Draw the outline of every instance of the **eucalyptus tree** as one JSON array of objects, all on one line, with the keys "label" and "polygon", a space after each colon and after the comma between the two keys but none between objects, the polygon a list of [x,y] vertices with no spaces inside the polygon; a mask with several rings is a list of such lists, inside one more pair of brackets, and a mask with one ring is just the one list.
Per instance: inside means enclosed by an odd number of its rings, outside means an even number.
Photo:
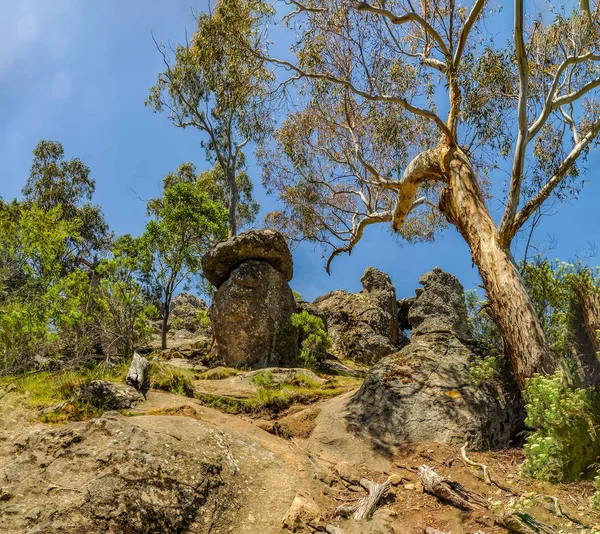
[{"label": "eucalyptus tree", "polygon": [[[584,11],[567,4],[553,7],[548,3],[543,13],[526,13],[523,0],[495,3],[477,0],[466,6],[451,0],[436,1],[382,0],[371,3],[342,0],[290,0],[291,10],[284,18],[297,37],[292,60],[270,57],[262,44],[254,53],[291,73],[285,84],[296,83],[297,107],[276,132],[276,144],[262,153],[265,185],[283,200],[283,210],[270,214],[270,221],[295,238],[321,242],[329,251],[328,270],[335,255],[353,250],[370,224],[387,223],[406,240],[433,239],[439,227],[451,223],[461,234],[479,271],[489,299],[489,310],[500,331],[519,384],[536,373],[552,371],[554,366],[545,336],[511,254],[512,239],[539,208],[552,197],[569,198],[581,187],[581,162],[596,144],[600,125],[600,109],[597,90],[600,85],[600,44],[598,5]],[[501,206],[502,216],[495,220],[490,211],[490,184],[504,176],[494,170],[505,165],[510,169]],[[513,37],[497,43],[487,29],[508,30]],[[506,19],[503,8],[515,11],[511,19]]]},{"label": "eucalyptus tree", "polygon": [[106,250],[110,244],[111,236],[101,208],[91,203],[95,189],[95,180],[90,175],[90,168],[78,158],[66,159],[61,142],[41,140],[34,149],[30,174],[22,190],[26,207],[34,204],[41,209],[48,211],[59,207],[62,219],[71,222],[78,221],[78,239],[69,241],[72,252],[72,263],[81,263],[93,268],[93,255]]},{"label": "eucalyptus tree", "polygon": [[222,203],[214,201],[200,186],[196,181],[177,179],[177,175],[168,175],[164,182],[162,198],[150,200],[147,207],[148,213],[152,217],[146,226],[145,232],[137,241],[136,248],[140,252],[139,263],[142,276],[159,296],[162,319],[162,348],[167,349],[167,331],[172,299],[178,288],[188,286],[201,273],[201,257],[213,246],[227,236],[227,209]]},{"label": "eucalyptus tree", "polygon": [[272,12],[259,0],[219,0],[210,11],[199,16],[197,29],[189,42],[177,46],[171,55],[164,45],[156,43],[164,63],[164,72],[159,74],[157,82],[150,90],[146,104],[155,112],[166,112],[174,125],[181,128],[194,128],[203,134],[202,146],[206,149],[207,158],[219,167],[226,179],[229,214],[229,236],[237,235],[238,227],[237,213],[240,190],[238,175],[243,166],[243,149],[248,143],[260,141],[271,127],[270,113],[265,104],[270,88],[272,77],[263,60],[247,51],[258,41],[261,23]]}]

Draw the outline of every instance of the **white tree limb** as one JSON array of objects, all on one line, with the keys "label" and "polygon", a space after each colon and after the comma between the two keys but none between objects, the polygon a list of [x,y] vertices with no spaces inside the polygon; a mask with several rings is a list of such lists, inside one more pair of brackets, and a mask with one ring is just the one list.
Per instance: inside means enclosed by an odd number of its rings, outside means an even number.
[{"label": "white tree limb", "polygon": [[455,68],[458,68],[471,30],[482,11],[484,6],[485,6],[486,0],[477,0],[474,5],[461,31],[458,43],[453,60],[453,64]]},{"label": "white tree limb", "polygon": [[434,39],[445,57],[449,56],[449,51],[440,34],[424,19],[417,13],[413,12],[409,12],[401,16],[396,15],[389,10],[372,6],[365,2],[357,2],[356,9],[360,11],[364,11],[383,16],[389,19],[394,25],[401,25],[410,22],[414,22],[420,25],[425,32]]},{"label": "white tree limb", "polygon": [[535,196],[526,203],[515,218],[513,225],[507,230],[508,234],[506,238],[510,241],[521,227],[529,218],[542,204],[550,195],[561,182],[564,178],[567,172],[575,162],[579,156],[589,145],[596,137],[600,131],[600,118],[595,120],[587,134],[576,144],[559,167],[557,171],[546,183]]}]

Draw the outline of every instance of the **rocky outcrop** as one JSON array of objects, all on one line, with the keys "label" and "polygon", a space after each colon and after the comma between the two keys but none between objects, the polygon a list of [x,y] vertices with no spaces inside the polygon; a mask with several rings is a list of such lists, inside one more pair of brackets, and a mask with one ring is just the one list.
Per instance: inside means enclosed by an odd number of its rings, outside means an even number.
[{"label": "rocky outcrop", "polygon": [[275,232],[267,230],[247,232],[218,245],[213,251],[203,258],[204,275],[219,288],[214,296],[210,311],[215,343],[213,349],[217,356],[227,365],[257,368],[273,366],[294,366],[298,352],[298,332],[290,323],[291,316],[296,310],[296,304],[288,282],[292,275],[291,254],[282,236]]},{"label": "rocky outcrop", "polygon": [[506,446],[521,428],[523,418],[521,398],[510,372],[503,372],[502,361],[495,377],[478,383],[471,373],[474,366],[480,365],[485,353],[481,353],[473,340],[467,316],[462,285],[455,277],[437,268],[421,277],[420,282],[424,286],[409,309],[408,318],[412,327],[411,342],[399,352],[380,361],[369,372],[362,386],[350,403],[349,421],[356,428],[366,432],[382,446],[394,446],[404,442],[440,442],[458,446],[468,442],[471,448],[486,449]]},{"label": "rocky outcrop", "polygon": [[208,311],[208,307],[203,300],[194,295],[185,292],[177,295],[173,300],[171,304],[170,318],[170,324],[172,329],[173,325],[178,326],[174,330],[184,329],[190,332],[196,332],[200,326],[198,319],[198,313],[204,311]]},{"label": "rocky outcrop", "polygon": [[[279,532],[282,518],[298,488],[311,488],[306,481],[300,482],[298,473],[251,435],[232,429],[224,430],[190,417],[160,416],[125,417],[116,412],[107,412],[100,418],[59,427],[36,428],[19,435],[10,446],[10,456],[0,456],[0,531],[6,534],[38,533],[51,534],[118,534]],[[311,467],[307,461],[302,470]],[[285,458],[287,448],[280,454]]]},{"label": "rocky outcrop", "polygon": [[336,290],[315,299],[312,304],[325,318],[328,333],[333,343],[331,352],[339,358],[346,358],[363,363],[373,363],[394,352],[408,343],[408,339],[398,326],[397,305],[395,289],[388,275],[372,267],[368,267],[361,278],[363,291],[353,294],[343,290]]},{"label": "rocky outcrop", "polygon": [[84,401],[97,408],[108,410],[116,410],[132,408],[137,404],[144,400],[144,396],[133,387],[126,384],[98,380],[94,380],[81,385],[78,391],[79,397]]},{"label": "rocky outcrop", "polygon": [[284,238],[280,233],[270,230],[250,230],[217,245],[213,250],[203,257],[202,262],[203,274],[209,282],[218,288],[227,280],[235,269],[247,260],[256,260],[267,263],[282,275],[286,282],[292,279],[293,273],[293,263],[290,251]]}]

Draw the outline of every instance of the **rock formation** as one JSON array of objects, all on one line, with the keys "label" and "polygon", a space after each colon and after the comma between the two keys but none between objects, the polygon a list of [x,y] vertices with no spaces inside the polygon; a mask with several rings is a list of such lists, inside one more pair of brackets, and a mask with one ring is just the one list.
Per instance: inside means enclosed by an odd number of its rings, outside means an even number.
[{"label": "rock formation", "polygon": [[229,366],[259,367],[278,366],[290,366],[294,364],[298,353],[298,331],[290,325],[290,317],[296,310],[296,304],[288,282],[293,275],[291,254],[283,237],[278,233],[268,230],[245,232],[219,245],[202,259],[203,273],[209,281],[218,287],[210,309],[210,316],[213,328],[215,341],[214,352]]},{"label": "rock formation", "polygon": [[300,482],[297,472],[250,435],[232,429],[222,430],[210,424],[187,417],[159,416],[126,417],[116,412],[106,412],[102,417],[85,422],[71,423],[65,426],[29,430],[18,436],[10,446],[10,456],[0,455],[0,532],[7,534],[37,533],[136,534],[228,532],[232,534],[246,532],[274,532],[298,488],[311,489],[309,482]]},{"label": "rock formation", "polygon": [[501,368],[494,379],[477,384],[471,376],[471,367],[481,362],[482,356],[473,340],[467,316],[463,287],[455,277],[437,268],[421,277],[420,282],[424,287],[418,294],[408,312],[408,319],[412,327],[411,342],[399,352],[380,361],[369,372],[362,386],[350,403],[350,423],[357,428],[366,432],[381,445],[397,445],[404,442],[440,442],[458,446],[468,442],[471,448],[496,448],[506,446],[522,425],[522,402],[515,383],[510,378],[510,372],[503,373]]},{"label": "rock formation", "polygon": [[100,380],[95,380],[82,384],[78,390],[78,394],[81,399],[95,407],[107,410],[115,410],[132,408],[137,404],[144,400],[144,396],[133,387],[125,384]]},{"label": "rock formation", "polygon": [[200,326],[198,319],[198,313],[202,311],[208,311],[208,307],[203,300],[194,295],[185,292],[177,295],[173,300],[171,304],[170,319],[171,329],[173,324],[179,327],[174,330],[182,328],[191,332],[196,332]]},{"label": "rock formation", "polygon": [[399,327],[395,289],[388,275],[372,267],[368,267],[361,278],[363,291],[353,294],[343,290],[336,290],[315,299],[311,306],[317,309],[326,320],[327,331],[333,342],[332,353],[339,358],[346,358],[363,363],[373,363],[394,352],[408,343],[408,339]]}]

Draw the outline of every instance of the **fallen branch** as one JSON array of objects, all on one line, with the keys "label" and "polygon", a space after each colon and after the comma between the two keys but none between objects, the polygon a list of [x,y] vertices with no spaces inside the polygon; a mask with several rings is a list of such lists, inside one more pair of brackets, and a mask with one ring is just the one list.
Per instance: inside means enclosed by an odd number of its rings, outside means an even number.
[{"label": "fallen branch", "polygon": [[326,532],[329,534],[343,534],[343,530],[338,527],[331,525],[327,525],[326,528]]},{"label": "fallen branch", "polygon": [[496,524],[516,534],[555,534],[558,532],[555,529],[542,523],[529,514],[522,512],[518,512],[511,510],[505,510],[500,514],[496,520]]},{"label": "fallen branch", "polygon": [[[542,499],[546,508],[550,511],[556,514],[557,517],[563,517],[563,512],[558,498],[553,496],[547,495],[541,495],[541,494],[537,496]],[[552,502],[552,504],[549,504],[548,501]]]},{"label": "fallen branch", "polygon": [[360,480],[360,485],[369,492],[367,496],[362,499],[355,505],[344,505],[337,507],[334,511],[334,517],[338,516],[343,516],[347,517],[351,515],[356,520],[369,519],[377,507],[380,501],[388,491],[391,484],[391,476],[383,484],[376,483],[364,478]]},{"label": "fallen branch", "polygon": [[432,469],[425,465],[419,467],[419,478],[425,491],[435,496],[448,502],[452,505],[460,509],[469,511],[489,507],[489,503],[484,496],[467,488],[458,482],[447,477],[443,477],[439,475]]},{"label": "fallen branch", "polygon": [[462,458],[467,464],[471,466],[478,467],[482,469],[484,481],[487,484],[492,485],[492,481],[489,472],[488,466],[482,463],[478,463],[473,461],[468,458],[466,451],[467,445],[468,447],[468,442],[460,449]]},{"label": "fallen branch", "polygon": [[426,527],[425,530],[425,534],[448,534],[448,533],[436,529],[432,527]]}]

